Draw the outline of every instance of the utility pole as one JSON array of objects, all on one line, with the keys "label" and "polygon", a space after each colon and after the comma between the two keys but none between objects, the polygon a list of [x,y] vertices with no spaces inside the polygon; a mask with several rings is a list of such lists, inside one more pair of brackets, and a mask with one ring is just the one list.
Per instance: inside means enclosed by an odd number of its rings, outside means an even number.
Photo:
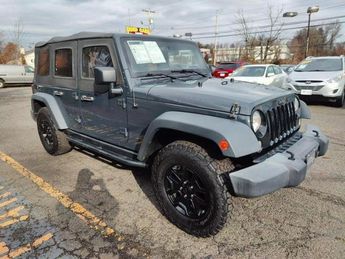
[{"label": "utility pole", "polygon": [[132,25],[131,24],[130,17],[130,10],[128,7],[128,26]]},{"label": "utility pole", "polygon": [[213,60],[213,65],[216,65],[217,53],[217,44],[218,28],[218,16],[220,13],[220,11],[218,10],[216,10],[215,25],[215,36],[214,43]]},{"label": "utility pole", "polygon": [[148,24],[150,32],[152,32],[152,29],[153,19],[152,15],[156,13],[156,11],[149,9],[142,9],[142,11],[148,15]]}]

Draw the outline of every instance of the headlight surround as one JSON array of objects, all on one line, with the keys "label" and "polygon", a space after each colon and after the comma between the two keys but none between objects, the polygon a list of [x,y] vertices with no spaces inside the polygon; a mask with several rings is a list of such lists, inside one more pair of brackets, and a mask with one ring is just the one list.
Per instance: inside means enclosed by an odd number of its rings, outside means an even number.
[{"label": "headlight surround", "polygon": [[251,125],[253,130],[257,136],[257,137],[261,138],[265,136],[267,132],[267,126],[266,119],[264,115],[261,111],[257,110],[256,110],[252,113],[251,120]]},{"label": "headlight surround", "polygon": [[288,77],[286,82],[288,83],[292,83],[294,81],[289,77]]},{"label": "headlight surround", "polygon": [[327,80],[328,83],[335,83],[339,82],[342,78],[342,75],[339,75],[335,77]]},{"label": "headlight surround", "polygon": [[300,103],[299,98],[295,97],[294,102],[294,107],[296,113],[300,107]]}]

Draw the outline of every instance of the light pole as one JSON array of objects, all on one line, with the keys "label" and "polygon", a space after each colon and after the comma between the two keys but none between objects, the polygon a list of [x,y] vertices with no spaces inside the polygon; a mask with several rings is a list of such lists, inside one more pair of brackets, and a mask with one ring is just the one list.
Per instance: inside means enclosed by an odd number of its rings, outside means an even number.
[{"label": "light pole", "polygon": [[217,53],[217,44],[218,28],[218,15],[219,15],[221,11],[220,10],[216,10],[215,25],[215,33],[214,46],[213,61],[213,65],[216,65]]},{"label": "light pole", "polygon": [[306,41],[305,58],[306,58],[308,54],[309,48],[309,38],[310,26],[311,14],[314,13],[318,12],[319,10],[319,6],[310,6],[312,7],[308,7],[307,11],[308,15],[308,19],[307,36]]},{"label": "light pole", "polygon": [[153,20],[152,14],[154,14],[157,12],[150,9],[144,9],[141,11],[147,14],[148,14],[148,24],[150,32],[150,33],[152,32],[152,28]]}]

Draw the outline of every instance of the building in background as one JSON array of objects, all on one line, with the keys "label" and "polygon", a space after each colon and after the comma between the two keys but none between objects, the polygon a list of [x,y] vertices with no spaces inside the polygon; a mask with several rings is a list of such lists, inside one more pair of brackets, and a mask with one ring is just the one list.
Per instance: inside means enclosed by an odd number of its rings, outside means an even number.
[{"label": "building in background", "polygon": [[24,59],[27,66],[28,65],[32,67],[35,67],[35,55],[34,50],[29,50],[31,51],[27,51],[24,55]]},{"label": "building in background", "polygon": [[[256,46],[250,49],[246,49],[245,47],[240,47],[218,48],[217,51],[217,63],[222,62],[234,61],[241,60],[244,55],[248,52],[247,56],[251,57],[252,61],[259,63],[263,60],[263,55],[264,51],[262,46]],[[279,62],[289,61],[292,59],[293,55],[286,44],[278,45],[271,46],[268,52],[266,60],[269,62],[267,63],[281,61]]]}]

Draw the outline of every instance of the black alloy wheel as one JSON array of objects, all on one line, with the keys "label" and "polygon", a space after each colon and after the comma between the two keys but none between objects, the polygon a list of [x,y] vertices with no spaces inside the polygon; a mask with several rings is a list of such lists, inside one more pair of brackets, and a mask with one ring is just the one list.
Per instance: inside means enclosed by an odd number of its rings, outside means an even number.
[{"label": "black alloy wheel", "polygon": [[206,237],[214,235],[220,231],[224,225],[228,217],[230,193],[227,190],[224,174],[232,171],[234,167],[230,159],[226,158],[215,159],[210,156],[205,149],[195,143],[179,140],[169,144],[163,148],[155,155],[152,165],[152,182],[154,191],[159,205],[163,214],[174,224],[181,229],[190,234],[200,237]]},{"label": "black alloy wheel", "polygon": [[179,212],[183,215],[192,219],[202,219],[207,213],[210,209],[210,195],[206,188],[204,184],[198,175],[189,169],[180,165],[175,165],[170,167],[166,173],[164,184],[165,190],[169,200],[176,209]]}]

